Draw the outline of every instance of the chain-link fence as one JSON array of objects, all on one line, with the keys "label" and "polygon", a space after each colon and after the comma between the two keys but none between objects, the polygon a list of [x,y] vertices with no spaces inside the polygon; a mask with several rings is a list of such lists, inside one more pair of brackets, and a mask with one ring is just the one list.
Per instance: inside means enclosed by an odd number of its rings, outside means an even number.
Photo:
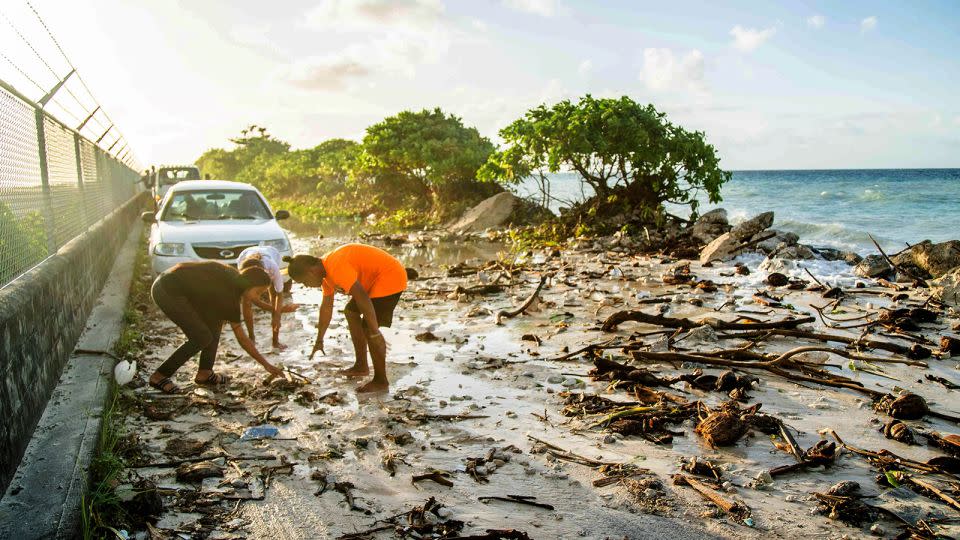
[{"label": "chain-link fence", "polygon": [[57,251],[62,246],[142,190],[137,172],[46,112],[42,107],[20,94],[12,87],[0,80],[0,288]]}]

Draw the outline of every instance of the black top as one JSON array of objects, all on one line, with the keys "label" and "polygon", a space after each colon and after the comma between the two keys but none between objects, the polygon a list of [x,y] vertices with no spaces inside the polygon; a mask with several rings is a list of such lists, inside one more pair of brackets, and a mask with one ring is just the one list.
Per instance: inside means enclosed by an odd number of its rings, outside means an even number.
[{"label": "black top", "polygon": [[167,290],[172,294],[186,297],[192,306],[205,318],[235,322],[242,322],[240,303],[244,290],[239,272],[234,268],[218,262],[205,261],[180,263],[163,273],[161,277]]}]

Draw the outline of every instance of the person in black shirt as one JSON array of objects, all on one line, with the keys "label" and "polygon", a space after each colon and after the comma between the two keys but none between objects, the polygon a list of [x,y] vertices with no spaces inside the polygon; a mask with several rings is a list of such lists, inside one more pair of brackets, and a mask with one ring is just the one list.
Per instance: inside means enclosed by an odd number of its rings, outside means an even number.
[{"label": "person in black shirt", "polygon": [[180,390],[169,378],[196,353],[200,353],[199,369],[195,378],[197,384],[209,386],[222,386],[228,382],[227,376],[213,372],[223,322],[229,322],[240,346],[272,375],[282,376],[282,370],[272,365],[262,356],[242,329],[241,298],[259,298],[272,283],[271,278],[261,267],[246,268],[241,273],[229,266],[213,261],[180,263],[161,274],[152,285],[151,294],[156,304],[186,335],[187,339],[150,377],[148,384],[166,393],[175,393]]}]

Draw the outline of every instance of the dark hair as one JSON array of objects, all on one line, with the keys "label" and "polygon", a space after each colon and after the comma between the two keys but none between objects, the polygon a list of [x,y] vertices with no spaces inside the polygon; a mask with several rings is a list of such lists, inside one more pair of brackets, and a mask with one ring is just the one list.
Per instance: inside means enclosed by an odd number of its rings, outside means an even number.
[{"label": "dark hair", "polygon": [[241,282],[245,290],[254,287],[262,286],[271,284],[272,280],[265,270],[261,267],[251,266],[240,271]]},{"label": "dark hair", "polygon": [[249,256],[240,264],[239,269],[241,271],[247,268],[256,267],[263,268],[262,253],[253,253]]},{"label": "dark hair", "polygon": [[319,258],[309,255],[298,255],[293,257],[287,256],[283,257],[283,261],[288,262],[288,274],[293,280],[300,281],[302,277],[306,274],[307,270],[312,267],[322,263]]}]

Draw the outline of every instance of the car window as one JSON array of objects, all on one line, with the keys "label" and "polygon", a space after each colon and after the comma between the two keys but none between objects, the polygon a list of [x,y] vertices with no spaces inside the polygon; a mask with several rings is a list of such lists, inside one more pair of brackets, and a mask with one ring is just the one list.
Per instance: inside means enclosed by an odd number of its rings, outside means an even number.
[{"label": "car window", "polygon": [[198,190],[178,192],[174,193],[164,208],[162,220],[167,221],[194,220],[257,219],[270,219],[272,216],[260,197],[256,192],[245,190]]}]

